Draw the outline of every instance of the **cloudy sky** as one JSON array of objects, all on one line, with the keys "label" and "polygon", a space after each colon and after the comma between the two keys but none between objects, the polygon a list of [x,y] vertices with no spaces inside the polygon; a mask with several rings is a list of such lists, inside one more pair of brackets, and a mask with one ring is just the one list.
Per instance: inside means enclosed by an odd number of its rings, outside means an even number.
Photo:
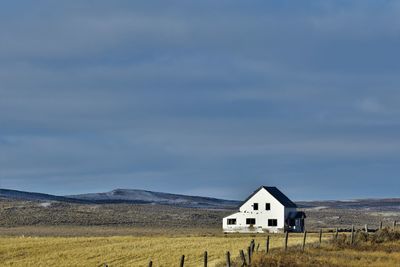
[{"label": "cloudy sky", "polygon": [[133,188],[235,199],[241,199],[261,185],[276,185],[295,200],[324,199],[346,199],[368,197],[399,197],[400,179],[400,1],[207,1],[67,1],[1,1],[0,6],[0,187],[60,194],[107,191],[116,188]]}]

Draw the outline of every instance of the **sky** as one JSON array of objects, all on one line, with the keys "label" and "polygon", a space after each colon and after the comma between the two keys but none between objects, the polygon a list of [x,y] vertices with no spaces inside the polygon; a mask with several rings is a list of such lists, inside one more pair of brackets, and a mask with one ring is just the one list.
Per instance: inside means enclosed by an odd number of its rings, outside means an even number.
[{"label": "sky", "polygon": [[261,185],[276,186],[294,200],[341,199],[399,197],[400,179],[400,1],[283,1],[190,1],[79,1],[0,1],[0,188],[34,191],[61,195],[107,191],[117,188],[130,188],[242,200]]}]

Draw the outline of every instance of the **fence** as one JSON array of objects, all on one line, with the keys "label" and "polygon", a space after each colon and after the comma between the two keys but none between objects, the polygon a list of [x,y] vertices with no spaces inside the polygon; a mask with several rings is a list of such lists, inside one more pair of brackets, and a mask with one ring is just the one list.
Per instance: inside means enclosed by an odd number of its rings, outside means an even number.
[{"label": "fence", "polygon": [[[300,251],[304,252],[306,247],[307,235],[309,233],[318,233],[318,245],[321,246],[324,234],[330,234],[330,237],[337,241],[338,240],[339,232],[345,232],[350,233],[350,244],[353,245],[355,241],[355,236],[356,230],[353,224],[350,229],[344,228],[337,228],[333,230],[327,231],[324,232],[322,228],[317,232],[311,232],[304,231],[303,234],[302,242],[300,246]],[[239,257],[241,262],[241,266],[251,266],[252,257],[254,252],[258,252],[260,247],[260,243],[256,244],[254,240],[251,240],[246,252],[243,249],[239,251]],[[367,224],[362,228],[358,230],[365,232],[368,236],[368,233],[377,231],[383,229],[383,222],[381,221],[379,225],[379,228],[375,229],[369,228]],[[288,251],[289,232],[285,232],[283,239],[283,251]],[[270,253],[270,237],[271,236],[267,235],[265,243],[265,252],[266,254]],[[226,253],[226,266],[231,267],[231,254],[228,250]],[[208,253],[206,250],[204,253],[204,267],[208,267]],[[185,267],[185,255],[182,255],[179,262],[180,267]],[[393,221],[391,229],[395,230],[397,225],[397,221]],[[153,267],[153,262],[154,261],[150,260],[148,266]],[[108,267],[108,265],[104,263],[104,267]],[[311,243],[315,245],[315,242]]]}]

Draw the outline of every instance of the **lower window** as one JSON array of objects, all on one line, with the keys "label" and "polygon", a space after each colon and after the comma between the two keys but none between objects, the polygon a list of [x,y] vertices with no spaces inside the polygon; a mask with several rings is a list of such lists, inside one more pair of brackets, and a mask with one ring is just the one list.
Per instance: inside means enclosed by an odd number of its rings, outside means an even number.
[{"label": "lower window", "polygon": [[227,224],[230,225],[236,225],[236,219],[227,219]]},{"label": "lower window", "polygon": [[275,227],[277,226],[277,219],[268,219],[268,226]]},{"label": "lower window", "polygon": [[246,224],[251,225],[257,224],[256,223],[256,219],[254,218],[247,218],[246,220]]}]

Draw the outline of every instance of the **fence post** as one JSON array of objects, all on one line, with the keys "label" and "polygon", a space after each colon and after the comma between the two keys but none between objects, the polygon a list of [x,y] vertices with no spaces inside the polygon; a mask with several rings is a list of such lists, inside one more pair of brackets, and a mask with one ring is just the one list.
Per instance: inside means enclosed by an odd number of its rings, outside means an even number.
[{"label": "fence post", "polygon": [[230,254],[230,253],[228,250],[226,253],[226,265],[227,267],[231,267]]},{"label": "fence post", "polygon": [[396,227],[396,223],[397,223],[395,219],[393,222],[393,229],[394,231]]},{"label": "fence post", "polygon": [[249,245],[248,250],[248,263],[250,267],[251,264],[252,250],[252,249]]},{"label": "fence post", "polygon": [[266,252],[268,255],[269,252],[270,238],[269,234],[267,237],[266,244]]},{"label": "fence post", "polygon": [[250,247],[251,245],[251,249],[252,255],[255,249],[255,243],[254,239],[252,239],[251,243]]},{"label": "fence post", "polygon": [[381,220],[380,223],[379,230],[382,230],[383,226],[383,222]]},{"label": "fence post", "polygon": [[352,225],[351,232],[351,245],[353,245],[354,241],[354,225]]},{"label": "fence post", "polygon": [[322,229],[320,229],[319,232],[319,245],[321,245],[322,241]]},{"label": "fence post", "polygon": [[240,250],[240,256],[242,260],[242,266],[247,266],[246,260],[243,250]]},{"label": "fence post", "polygon": [[152,267],[153,263],[150,259],[148,267]]},{"label": "fence post", "polygon": [[336,228],[335,237],[335,241],[339,240],[338,239],[338,228]]},{"label": "fence post", "polygon": [[289,234],[287,230],[285,233],[284,246],[285,253],[287,250],[288,242]]},{"label": "fence post", "polygon": [[181,257],[180,263],[180,267],[184,267],[184,263],[185,257],[183,254]]},{"label": "fence post", "polygon": [[258,252],[260,246],[260,242],[259,244],[258,242],[256,250]]},{"label": "fence post", "polygon": [[207,267],[208,257],[207,251],[205,251],[204,254],[204,267]]},{"label": "fence post", "polygon": [[305,249],[306,239],[307,231],[304,231],[303,239],[302,248],[303,253]]}]

